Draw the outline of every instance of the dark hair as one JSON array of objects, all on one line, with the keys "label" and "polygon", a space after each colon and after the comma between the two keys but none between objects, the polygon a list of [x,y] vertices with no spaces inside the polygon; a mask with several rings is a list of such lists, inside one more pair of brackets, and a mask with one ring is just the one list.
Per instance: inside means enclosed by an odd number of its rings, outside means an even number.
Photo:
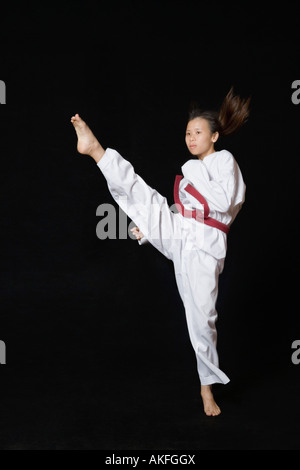
[{"label": "dark hair", "polygon": [[227,94],[224,99],[219,111],[203,111],[196,103],[192,103],[189,111],[188,122],[196,118],[202,118],[208,121],[210,127],[211,133],[219,132],[220,135],[230,135],[239,129],[246,121],[249,115],[249,106],[251,97],[244,99],[237,95],[234,95],[233,90],[233,86]]}]

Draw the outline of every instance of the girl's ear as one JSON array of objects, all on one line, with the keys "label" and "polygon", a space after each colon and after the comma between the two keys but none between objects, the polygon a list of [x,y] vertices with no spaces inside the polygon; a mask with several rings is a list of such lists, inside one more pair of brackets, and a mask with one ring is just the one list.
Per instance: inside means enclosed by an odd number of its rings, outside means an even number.
[{"label": "girl's ear", "polygon": [[218,140],[219,136],[219,132],[215,132],[212,136],[212,142],[214,143]]}]

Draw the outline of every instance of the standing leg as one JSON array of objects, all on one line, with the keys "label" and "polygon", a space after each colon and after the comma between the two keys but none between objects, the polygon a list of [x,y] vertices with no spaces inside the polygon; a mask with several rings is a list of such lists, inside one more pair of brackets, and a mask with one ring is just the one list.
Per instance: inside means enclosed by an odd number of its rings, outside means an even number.
[{"label": "standing leg", "polygon": [[217,319],[217,312],[215,307],[218,291],[218,276],[222,266],[222,261],[219,261],[201,250],[183,250],[182,258],[178,264],[175,263],[175,275],[180,294],[185,308],[188,328],[191,341],[196,355],[198,372],[201,384],[201,393],[206,414],[211,415],[216,415],[220,413],[220,408],[216,405],[211,392],[211,385],[214,383],[229,383],[229,378],[219,368],[219,363],[217,349],[217,333],[215,324]]}]

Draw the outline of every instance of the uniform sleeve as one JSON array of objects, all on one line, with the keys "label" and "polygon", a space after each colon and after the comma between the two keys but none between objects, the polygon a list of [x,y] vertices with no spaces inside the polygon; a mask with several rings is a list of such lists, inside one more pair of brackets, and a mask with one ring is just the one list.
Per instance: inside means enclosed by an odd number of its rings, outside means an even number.
[{"label": "uniform sleeve", "polygon": [[213,204],[216,210],[223,213],[228,212],[233,203],[235,193],[237,174],[236,162],[230,152],[227,152],[222,155],[218,164],[218,180],[212,180],[204,163],[200,164],[201,182],[199,190],[209,204]]},{"label": "uniform sleeve", "polygon": [[138,240],[137,240],[139,244],[140,245],[141,245],[149,243],[149,240],[144,236],[142,239]]}]

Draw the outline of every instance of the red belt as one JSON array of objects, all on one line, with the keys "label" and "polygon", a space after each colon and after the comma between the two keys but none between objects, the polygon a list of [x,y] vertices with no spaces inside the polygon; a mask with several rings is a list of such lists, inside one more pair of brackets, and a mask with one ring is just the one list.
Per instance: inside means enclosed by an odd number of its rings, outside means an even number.
[{"label": "red belt", "polygon": [[215,218],[209,217],[209,207],[207,202],[205,198],[192,186],[189,183],[184,189],[199,201],[204,207],[204,214],[199,210],[189,210],[185,209],[179,198],[179,184],[183,176],[181,175],[176,175],[174,187],[174,196],[175,204],[177,209],[183,216],[188,217],[192,217],[196,220],[205,224],[219,229],[228,234],[229,230],[229,226],[216,220]]}]

